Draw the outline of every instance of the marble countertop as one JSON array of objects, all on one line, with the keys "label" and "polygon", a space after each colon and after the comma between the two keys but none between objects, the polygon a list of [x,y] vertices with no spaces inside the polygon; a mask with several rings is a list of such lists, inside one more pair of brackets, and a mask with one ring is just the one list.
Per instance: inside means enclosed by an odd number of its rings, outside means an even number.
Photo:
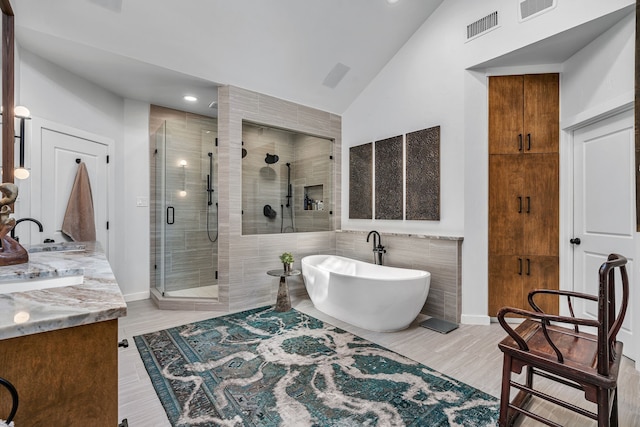
[{"label": "marble countertop", "polygon": [[83,275],[83,283],[78,285],[0,294],[0,339],[5,339],[115,319],[126,315],[126,304],[107,259],[99,244],[92,242],[73,242],[24,246],[29,252],[29,263],[0,267],[0,292],[2,292],[2,285],[18,280],[41,279],[53,279],[62,277]]},{"label": "marble countertop", "polygon": [[[462,241],[465,239],[461,236],[445,235],[431,235],[411,233],[389,232],[380,232],[379,234],[383,236],[394,236],[403,237],[422,238],[426,239],[443,240]],[[348,233],[367,234],[370,230],[336,230],[336,232],[343,233]]]}]

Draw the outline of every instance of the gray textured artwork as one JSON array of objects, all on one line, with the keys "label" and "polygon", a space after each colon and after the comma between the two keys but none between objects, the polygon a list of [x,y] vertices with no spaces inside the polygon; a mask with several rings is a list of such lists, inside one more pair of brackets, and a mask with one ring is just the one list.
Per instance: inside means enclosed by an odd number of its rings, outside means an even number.
[{"label": "gray textured artwork", "polygon": [[375,142],[375,219],[399,220],[403,220],[403,137],[400,135],[398,136]]},{"label": "gray textured artwork", "polygon": [[372,219],[372,168],[373,150],[372,143],[350,147],[349,172],[349,218],[354,219]]},{"label": "gray textured artwork", "polygon": [[406,134],[406,156],[407,160],[406,171],[406,220],[440,220],[440,126],[429,128]]}]

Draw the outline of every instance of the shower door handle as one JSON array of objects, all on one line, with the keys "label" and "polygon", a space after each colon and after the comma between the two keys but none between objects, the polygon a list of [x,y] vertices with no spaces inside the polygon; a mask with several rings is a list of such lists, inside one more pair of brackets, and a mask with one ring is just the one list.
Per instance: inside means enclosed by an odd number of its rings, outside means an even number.
[{"label": "shower door handle", "polygon": [[168,206],[166,210],[166,221],[168,225],[170,225],[174,224],[175,216],[175,212],[174,207],[170,206]]}]

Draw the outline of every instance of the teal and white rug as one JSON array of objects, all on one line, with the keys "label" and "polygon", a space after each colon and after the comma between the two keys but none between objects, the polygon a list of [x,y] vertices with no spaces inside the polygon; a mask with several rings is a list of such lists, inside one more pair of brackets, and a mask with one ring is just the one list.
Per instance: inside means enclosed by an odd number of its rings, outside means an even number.
[{"label": "teal and white rug", "polygon": [[492,426],[497,425],[498,401],[494,397],[389,350],[295,310],[281,313],[265,307],[134,337],[137,347],[159,397],[173,426],[319,426]]}]

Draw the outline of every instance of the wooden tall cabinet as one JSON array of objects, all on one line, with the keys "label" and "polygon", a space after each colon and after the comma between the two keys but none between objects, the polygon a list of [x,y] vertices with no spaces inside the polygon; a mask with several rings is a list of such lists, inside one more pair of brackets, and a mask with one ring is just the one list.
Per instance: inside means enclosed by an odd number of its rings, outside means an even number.
[{"label": "wooden tall cabinet", "polygon": [[[504,306],[528,308],[527,295],[530,290],[544,288],[559,289],[559,74],[537,74],[489,77],[489,316],[496,316],[498,310]],[[544,310],[553,313],[558,313],[558,300],[554,297],[540,300]]]}]

